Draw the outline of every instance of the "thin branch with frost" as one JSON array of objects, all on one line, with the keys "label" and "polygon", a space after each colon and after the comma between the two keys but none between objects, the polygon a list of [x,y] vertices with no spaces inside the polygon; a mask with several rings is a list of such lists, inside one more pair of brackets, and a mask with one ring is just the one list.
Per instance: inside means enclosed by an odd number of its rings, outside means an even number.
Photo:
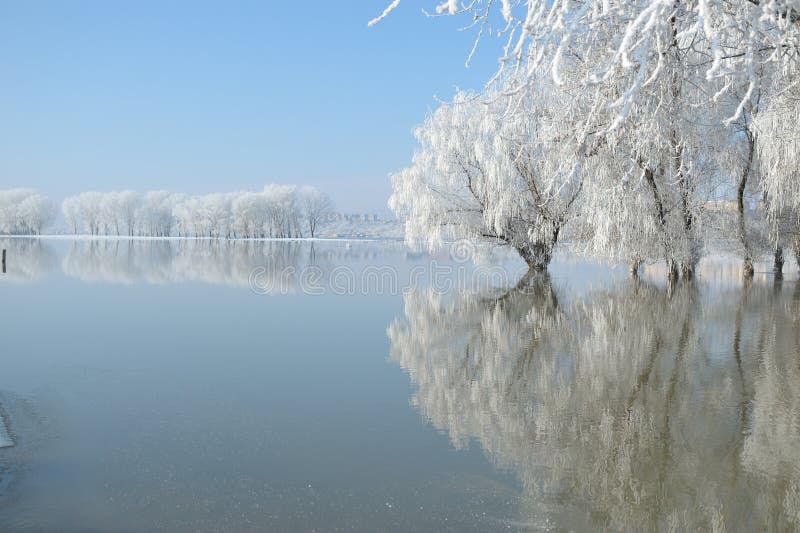
[{"label": "thin branch with frost", "polygon": [[399,6],[401,0],[393,0],[384,10],[379,16],[373,19],[368,22],[368,26],[371,27],[377,24],[386,18],[393,11]]},{"label": "thin branch with frost", "polygon": [[[589,86],[599,84],[620,88],[617,95],[600,95],[608,105],[616,101],[616,124],[623,122],[637,103],[640,88],[663,74],[662,63],[669,42],[660,40],[660,28],[674,27],[675,42],[686,44],[704,55],[708,62],[704,75],[707,79],[742,80],[754,81],[754,65],[773,62],[779,68],[797,64],[800,47],[800,2],[796,0],[774,0],[767,2],[748,0],[699,0],[693,3],[670,0],[626,0],[612,3],[605,0],[586,0],[577,4],[570,0],[503,0],[498,4],[492,0],[474,0],[460,7],[454,0],[434,4],[438,16],[469,16],[471,25],[480,27],[468,57],[468,64],[485,32],[491,30],[493,21],[503,21],[497,34],[509,33],[499,55],[499,71],[489,78],[489,85],[499,82],[499,72],[513,72],[513,76],[504,77],[505,90],[514,90],[515,85],[525,85],[543,67],[550,71],[558,83],[565,82],[560,66],[564,57],[580,51],[586,65],[582,73],[568,82]],[[369,23],[373,25],[383,19],[398,5],[394,0],[381,16]],[[726,91],[727,84],[723,83],[719,91]]]}]

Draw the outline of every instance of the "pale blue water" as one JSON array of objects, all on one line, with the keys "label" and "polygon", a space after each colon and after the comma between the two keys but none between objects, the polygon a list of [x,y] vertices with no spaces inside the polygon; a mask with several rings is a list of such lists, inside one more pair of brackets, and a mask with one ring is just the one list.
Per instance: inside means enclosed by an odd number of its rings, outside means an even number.
[{"label": "pale blue water", "polygon": [[[7,240],[8,270],[0,280],[0,412],[15,445],[0,449],[0,531],[445,531],[643,529],[785,530],[800,527],[800,290],[792,280],[775,283],[767,277],[750,285],[699,282],[671,288],[644,280],[635,285],[622,270],[577,262],[556,262],[550,278],[529,280],[524,291],[512,288],[522,273],[517,261],[498,254],[488,264],[504,267],[511,288],[462,297],[438,287],[430,266],[451,267],[442,277],[472,276],[473,267],[440,254],[411,254],[399,243],[299,243]],[[380,274],[363,276],[376,265]]]}]

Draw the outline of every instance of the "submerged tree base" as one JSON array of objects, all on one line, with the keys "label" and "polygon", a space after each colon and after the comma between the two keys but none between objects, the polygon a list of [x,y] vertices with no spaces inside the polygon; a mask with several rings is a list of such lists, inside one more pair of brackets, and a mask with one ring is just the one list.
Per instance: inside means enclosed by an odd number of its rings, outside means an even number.
[{"label": "submerged tree base", "polygon": [[639,274],[639,270],[641,265],[641,260],[637,259],[630,264],[629,269],[631,276],[635,278],[638,278]]},{"label": "submerged tree base", "polygon": [[530,271],[539,272],[546,271],[552,259],[552,255],[553,245],[546,243],[538,242],[531,245],[521,245],[515,246],[516,250],[528,266]]},{"label": "submerged tree base", "polygon": [[748,257],[749,258],[745,258],[743,265],[743,277],[746,279],[752,279],[754,275],[754,267],[752,259]]},{"label": "submerged tree base", "polygon": [[783,271],[784,261],[783,248],[779,246],[775,250],[774,255],[774,259],[773,272],[777,275],[781,275]]}]

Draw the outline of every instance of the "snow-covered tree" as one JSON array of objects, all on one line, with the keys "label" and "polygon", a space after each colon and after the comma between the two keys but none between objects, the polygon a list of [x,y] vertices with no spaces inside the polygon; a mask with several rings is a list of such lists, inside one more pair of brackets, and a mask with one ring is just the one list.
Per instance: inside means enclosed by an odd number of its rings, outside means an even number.
[{"label": "snow-covered tree", "polygon": [[91,235],[121,235],[125,225],[130,236],[134,230],[135,212],[138,206],[138,196],[132,191],[114,191],[110,192],[86,192],[73,197],[66,198],[62,204],[62,210],[68,225],[76,234],[80,227]]},{"label": "snow-covered tree", "polygon": [[292,185],[278,185],[272,184],[265,187],[263,192],[266,198],[267,210],[267,228],[269,237],[287,238],[302,237],[302,232],[300,224],[300,217],[298,193],[297,187]]},{"label": "snow-covered tree", "polygon": [[17,234],[38,235],[45,228],[52,223],[55,213],[55,208],[48,198],[33,189],[9,189],[0,191],[0,234]]},{"label": "snow-covered tree", "polygon": [[266,195],[262,192],[243,192],[235,197],[232,202],[232,214],[234,226],[234,231],[244,238],[263,238],[265,235],[265,228],[267,220],[267,212],[268,212]]},{"label": "snow-covered tree", "polygon": [[761,182],[763,187],[765,202],[770,218],[770,227],[774,239],[780,247],[784,242],[791,245],[800,264],[800,90],[794,87],[770,99],[755,119],[754,124],[756,147],[761,167]]},{"label": "snow-covered tree", "polygon": [[552,90],[551,84],[543,84],[526,92],[523,97],[511,99],[501,92],[491,94],[485,99],[473,94],[459,93],[451,104],[443,105],[414,132],[421,148],[414,154],[412,166],[392,176],[393,194],[390,200],[390,207],[405,220],[407,240],[433,247],[448,239],[482,239],[514,247],[532,269],[546,269],[564,228],[574,213],[575,203],[583,186],[584,176],[579,155],[590,149],[569,130],[578,110],[570,103],[570,95]]},{"label": "snow-covered tree", "polygon": [[81,220],[78,197],[74,196],[65,198],[62,203],[62,212],[69,229],[75,234],[79,233],[79,228],[81,224]]},{"label": "snow-covered tree", "polygon": [[141,199],[135,191],[127,190],[117,192],[117,204],[120,211],[119,215],[127,230],[127,234],[130,236],[134,236],[136,229],[136,215],[140,205]]},{"label": "snow-covered tree", "polygon": [[324,221],[333,210],[333,205],[328,194],[310,186],[305,186],[300,189],[299,193],[301,200],[303,215],[306,224],[309,231],[309,235],[313,238],[320,223]]},{"label": "snow-covered tree", "polygon": [[76,234],[81,229],[91,235],[99,235],[101,232],[101,224],[105,215],[103,207],[105,194],[100,192],[91,191],[81,193],[75,196],[66,198],[62,204],[62,210],[68,225],[70,225]]},{"label": "snow-covered tree", "polygon": [[667,75],[657,77],[641,88],[637,105],[628,112],[624,122],[603,132],[598,153],[587,162],[588,179],[586,201],[583,209],[591,231],[590,248],[595,254],[616,256],[630,261],[633,269],[639,261],[665,260],[671,277],[677,276],[679,271],[685,276],[691,276],[702,252],[703,243],[700,231],[705,205],[715,194],[718,182],[723,179],[715,157],[721,137],[730,136],[718,113],[728,111],[723,106],[714,104],[696,108],[692,103],[713,96],[707,93],[715,87],[704,82],[702,71],[695,66],[696,52],[681,43],[674,27],[664,38],[670,37],[676,42],[663,56],[660,67]]},{"label": "snow-covered tree", "polygon": [[140,222],[144,235],[153,236],[170,236],[175,224],[175,220],[173,214],[173,207],[183,199],[184,195],[172,193],[168,191],[150,191],[144,194],[142,203],[140,209]]}]

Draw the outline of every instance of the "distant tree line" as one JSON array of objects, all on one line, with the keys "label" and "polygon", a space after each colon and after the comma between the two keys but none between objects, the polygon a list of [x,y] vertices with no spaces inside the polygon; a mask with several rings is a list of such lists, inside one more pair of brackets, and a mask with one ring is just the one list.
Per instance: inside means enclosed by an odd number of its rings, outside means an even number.
[{"label": "distant tree line", "polygon": [[87,192],[65,199],[62,208],[67,224],[74,233],[85,232],[92,235],[169,236],[222,238],[292,238],[316,235],[319,223],[332,211],[332,204],[328,195],[311,186],[269,185],[259,192],[244,191],[193,196],[163,191],[151,191],[140,195],[133,191]]},{"label": "distant tree line", "polygon": [[[125,236],[235,238],[291,238],[316,236],[320,224],[332,211],[333,204],[327,194],[311,186],[276,185],[272,184],[257,192],[245,191],[194,196],[166,191],[154,191],[139,193],[130,190],[106,192],[86,192],[66,198],[62,204],[62,211],[69,231],[75,234]],[[40,234],[43,228],[52,223],[55,213],[54,205],[42,195],[33,190],[15,189],[0,192],[0,234]]]}]

